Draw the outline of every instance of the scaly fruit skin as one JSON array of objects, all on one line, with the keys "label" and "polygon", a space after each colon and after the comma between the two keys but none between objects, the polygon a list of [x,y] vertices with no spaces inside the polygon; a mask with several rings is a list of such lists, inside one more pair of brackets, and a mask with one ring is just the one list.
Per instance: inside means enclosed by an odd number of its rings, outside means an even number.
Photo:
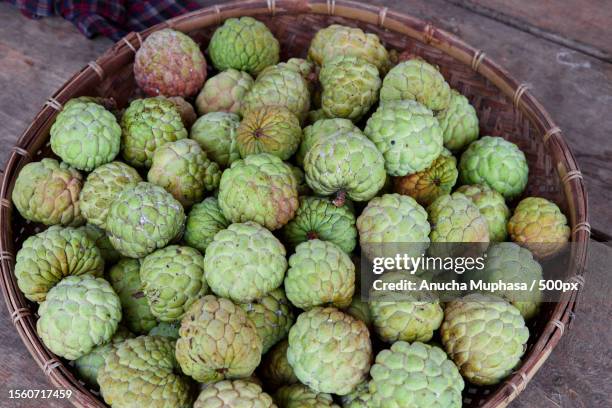
[{"label": "scaly fruit skin", "polygon": [[251,17],[228,18],[222,26],[216,29],[210,41],[208,50],[213,65],[220,71],[231,68],[243,71],[256,75],[266,67],[277,63],[279,59],[279,43],[267,27],[259,21]]},{"label": "scaly fruit skin", "polygon": [[331,242],[335,244],[347,253],[351,253],[356,246],[357,232],[355,224],[355,217],[349,206],[336,207],[329,199],[317,197],[300,197],[300,205],[295,216],[283,229],[283,235],[287,243],[294,247],[311,239],[318,239]]},{"label": "scaly fruit skin", "polygon": [[298,200],[297,185],[291,169],[277,157],[270,154],[263,153],[249,156],[232,164],[231,168],[223,172],[220,183],[218,199],[219,205],[227,219],[236,222],[254,221],[271,230],[280,228],[293,218],[298,207]]},{"label": "scaly fruit skin", "polygon": [[411,59],[400,63],[391,69],[385,77],[380,92],[380,100],[385,103],[390,101],[403,100],[415,100],[433,111],[438,111],[446,109],[449,105],[451,98],[451,92],[448,84],[440,73],[437,68],[420,59]]},{"label": "scaly fruit skin", "polygon": [[228,227],[230,223],[225,217],[219,207],[217,198],[213,197],[208,197],[203,201],[193,206],[187,217],[185,232],[183,238],[188,245],[197,249],[204,254],[207,247],[213,240],[214,235],[218,232]]},{"label": "scaly fruit skin", "polygon": [[326,196],[338,194],[334,203],[340,206],[344,201],[343,194],[356,201],[367,201],[374,197],[383,186],[386,178],[383,156],[372,142],[360,133],[347,131],[336,133],[328,137],[318,140],[307,153],[304,162],[307,183],[315,193]]},{"label": "scaly fruit skin", "polygon": [[383,284],[396,284],[405,281],[414,281],[418,288],[423,280],[406,272],[386,272],[380,279],[381,283],[379,283],[381,290],[373,291],[371,295],[370,309],[375,331],[383,341],[392,343],[398,340],[412,342],[416,341],[427,342],[433,337],[433,332],[440,327],[444,315],[437,296],[432,292],[423,290],[400,293],[384,288]]},{"label": "scaly fruit skin", "polygon": [[394,191],[397,193],[410,196],[423,206],[428,206],[437,198],[443,195],[450,193],[457,180],[458,174],[455,157],[447,150],[443,148],[442,152],[427,169],[418,172],[394,179]]},{"label": "scaly fruit skin", "polygon": [[170,97],[175,96],[188,97],[198,92],[206,80],[206,60],[199,47],[189,36],[173,29],[164,29],[152,33],[145,40],[135,55],[134,70],[134,76],[137,84],[145,93],[151,96],[162,95]]},{"label": "scaly fruit skin", "polygon": [[290,328],[293,324],[295,319],[291,306],[282,288],[277,288],[261,298],[256,299],[251,302],[239,304],[240,306],[255,325],[260,338],[262,339],[263,348],[262,353],[266,353],[274,344],[287,337]]},{"label": "scaly fruit skin", "polygon": [[552,257],[564,249],[567,244],[570,234],[570,229],[567,224],[567,219],[556,204],[543,198],[537,197],[528,197],[520,201],[508,223],[507,227],[511,240],[529,249],[537,258],[544,259]]},{"label": "scaly fruit skin", "polygon": [[448,355],[455,363],[464,378],[475,385],[491,385],[496,384],[509,375],[519,362],[525,350],[529,332],[518,309],[497,296],[476,293],[448,302],[445,308],[445,319],[441,327],[441,338]]},{"label": "scaly fruit skin", "polygon": [[118,194],[126,188],[131,187],[142,181],[141,177],[135,169],[124,163],[116,161],[102,165],[89,174],[80,193],[79,201],[82,213],[88,222],[104,229],[106,228],[106,218],[111,204]]},{"label": "scaly fruit skin", "polygon": [[180,336],[176,343],[176,357],[183,372],[200,382],[208,383],[227,379],[248,378],[260,363],[262,348],[262,341],[258,334],[255,326],[243,310],[226,299],[209,295],[201,298],[193,304],[183,318],[179,332]]},{"label": "scaly fruit skin", "polygon": [[149,336],[157,336],[166,337],[176,341],[179,337],[180,320],[176,322],[160,322],[149,331]]},{"label": "scaly fruit skin", "polygon": [[312,62],[305,59],[299,58],[291,58],[285,62],[280,63],[272,66],[266,67],[263,71],[259,73],[259,76],[265,75],[266,71],[270,71],[276,68],[284,68],[292,70],[298,73],[303,77],[307,84],[309,89],[310,93],[315,90],[315,86],[318,81],[318,76],[316,66]]},{"label": "scaly fruit skin", "polygon": [[220,408],[229,407],[252,408],[277,408],[270,395],[264,392],[259,385],[249,381],[239,380],[230,381],[225,380],[206,386],[201,392],[195,402],[193,408]]},{"label": "scaly fruit skin", "polygon": [[434,243],[448,242],[465,243],[469,242],[482,243],[489,243],[489,237],[487,222],[478,209],[468,197],[463,194],[456,192],[450,195],[445,195],[438,198],[428,207],[429,219],[431,226],[430,240]]},{"label": "scaly fruit skin", "polygon": [[365,33],[360,29],[333,24],[317,32],[310,45],[308,52],[308,58],[314,61],[316,64],[321,65],[326,61],[338,56],[348,56],[360,58],[376,66],[382,73],[386,72],[389,66],[389,56],[386,49],[381,43],[377,35],[370,33]]},{"label": "scaly fruit skin", "polygon": [[345,395],[353,391],[359,383],[366,379],[372,359],[372,348],[369,332],[364,323],[334,308],[323,308],[317,307],[301,314],[289,334],[289,347],[287,353],[287,358],[296,375],[301,382],[317,392],[325,392]]},{"label": "scaly fruit skin", "polygon": [[294,384],[281,387],[274,395],[274,399],[279,408],[340,408],[340,406],[334,403],[331,395],[326,393],[319,393],[302,384]]},{"label": "scaly fruit skin", "polygon": [[236,141],[236,132],[240,123],[240,119],[237,114],[224,112],[212,112],[204,115],[195,122],[190,131],[190,138],[196,141],[212,160],[218,163],[221,168],[226,168],[235,161],[241,159]]},{"label": "scaly fruit skin", "polygon": [[321,97],[321,107],[326,116],[332,118],[337,117],[350,119],[355,122],[368,112],[371,107],[377,100],[381,82],[377,68],[366,61],[352,56],[338,56],[324,62],[319,75],[319,80],[323,90]]},{"label": "scaly fruit skin", "polygon": [[44,344],[54,353],[69,360],[74,360],[90,352],[93,348],[110,340],[117,329],[121,316],[121,307],[120,300],[106,280],[90,275],[70,276],[63,279],[49,291],[45,300],[38,309],[39,318],[37,322],[37,332]]},{"label": "scaly fruit skin", "polygon": [[332,119],[321,119],[315,122],[311,125],[304,128],[303,133],[303,137],[298,150],[296,153],[296,160],[299,165],[303,166],[305,156],[310,149],[320,138],[324,138],[340,131],[349,131],[360,132],[360,129],[355,126],[352,121],[342,118],[334,118]]},{"label": "scaly fruit skin", "polygon": [[172,102],[179,113],[181,117],[183,123],[186,129],[190,129],[193,124],[196,121],[197,117],[194,107],[182,97],[178,96],[168,97],[167,99]]},{"label": "scaly fruit skin", "polygon": [[[505,283],[526,284],[528,289],[523,291],[515,290],[498,290],[493,293],[502,297],[518,309],[525,320],[529,319],[537,315],[542,299],[542,294],[537,284],[543,277],[542,267],[534,258],[529,250],[513,243],[507,242],[502,242],[493,245],[488,249],[484,269],[480,270],[475,269],[468,272],[468,278],[474,281],[493,282],[501,281]],[[534,281],[536,282],[532,291],[531,288]]]},{"label": "scaly fruit skin", "polygon": [[60,163],[53,159],[45,158],[38,162],[30,163],[24,166],[19,173],[12,192],[12,200],[22,217],[33,222],[38,222],[48,225],[62,224],[68,226],[77,226],[83,224],[85,220],[81,214],[79,196],[83,183],[81,174],[76,170],[63,163]]},{"label": "scaly fruit skin", "polygon": [[465,185],[458,188],[456,191],[466,195],[478,208],[480,212],[487,222],[489,233],[490,242],[502,242],[506,240],[507,236],[507,223],[510,216],[510,212],[502,195],[496,191],[485,185]]},{"label": "scaly fruit skin", "polygon": [[444,147],[454,152],[460,151],[479,137],[479,121],[475,109],[469,102],[467,98],[455,90],[451,90],[451,95],[449,104],[447,108],[437,113],[436,117],[438,120],[443,132]]},{"label": "scaly fruit skin", "polygon": [[104,269],[104,262],[99,250],[94,243],[83,231],[70,227],[63,228],[59,226],[52,226],[46,230],[26,239],[16,257],[15,274],[19,288],[28,299],[37,302],[43,302],[49,291],[61,280],[70,275],[86,275],[101,276]]},{"label": "scaly fruit skin", "polygon": [[365,135],[374,143],[384,156],[387,173],[392,176],[403,176],[427,169],[442,152],[442,131],[432,112],[417,102],[411,101],[402,101],[400,102],[386,103],[378,108],[368,121],[364,130]]},{"label": "scaly fruit skin", "polygon": [[199,114],[202,115],[213,112],[224,112],[238,114],[241,112],[241,107],[243,99],[250,90],[254,82],[253,78],[247,73],[230,68],[210,78],[204,85],[196,99],[195,104]]},{"label": "scaly fruit skin", "polygon": [[91,224],[87,224],[78,228],[78,230],[84,232],[100,251],[100,253],[104,261],[108,265],[117,262],[121,256],[112,245],[105,230]]},{"label": "scaly fruit skin", "polygon": [[528,165],[524,153],[514,144],[499,137],[485,136],[470,144],[461,157],[459,165],[460,179],[463,184],[484,184],[497,191],[503,195],[505,199],[510,200],[520,195],[526,187],[528,179]]},{"label": "scaly fruit skin", "polygon": [[[124,189],[116,198],[111,205],[107,219],[107,230],[112,245],[124,256],[134,258],[144,257],[155,250],[164,247],[172,240],[180,235],[183,231],[185,216],[183,206],[161,187],[146,182],[142,182],[133,187]],[[148,221],[143,224],[142,219]]]},{"label": "scaly fruit skin", "polygon": [[249,302],[264,296],[281,285],[287,268],[286,252],[281,242],[269,231],[255,222],[233,224],[216,234],[206,250],[204,265],[206,279],[212,291],[219,296],[229,298],[237,302]]},{"label": "scaly fruit skin", "polygon": [[305,174],[303,170],[299,167],[287,162],[285,162],[290,168],[296,182],[298,194],[299,196],[303,196],[308,195],[312,193],[309,187],[306,182],[305,178]]},{"label": "scaly fruit skin", "polygon": [[171,245],[146,256],[141,263],[140,274],[143,290],[153,314],[158,320],[168,322],[180,320],[185,313],[196,300],[208,292],[208,286],[204,277],[204,257],[194,248],[183,246]]},{"label": "scaly fruit skin", "polygon": [[218,187],[221,175],[218,164],[210,160],[196,141],[189,139],[183,139],[178,141],[167,143],[157,149],[152,157],[152,165],[147,176],[148,181],[162,187],[184,206],[188,207],[202,200],[205,191],[212,191]]},{"label": "scaly fruit skin", "polygon": [[302,131],[299,120],[293,113],[283,106],[263,106],[246,112],[237,130],[236,143],[242,158],[252,154],[269,153],[285,160],[289,159],[296,151],[302,138]]},{"label": "scaly fruit skin", "polygon": [[136,408],[140,407],[161,408],[171,407],[182,408],[190,408],[193,400],[191,396],[191,381],[180,373],[180,369],[174,354],[174,341],[168,338],[153,336],[141,336],[134,339],[129,339],[115,347],[109,354],[104,365],[99,371],[98,378],[101,393],[106,403],[114,407],[123,408]]},{"label": "scaly fruit skin", "polygon": [[124,113],[121,120],[122,136],[121,144],[123,158],[131,165],[135,167],[150,167],[153,155],[156,149],[166,143],[186,138],[188,134],[184,126],[179,112],[171,101],[158,97],[154,98],[138,99],[132,101]]},{"label": "scaly fruit skin", "polygon": [[93,348],[89,353],[80,357],[74,361],[74,366],[77,373],[81,379],[91,386],[98,387],[97,376],[99,370],[104,364],[107,356],[112,351],[113,347],[130,338],[134,338],[134,335],[120,325],[112,338],[110,342]]},{"label": "scaly fruit skin", "polygon": [[80,170],[90,171],[101,165],[112,161],[119,152],[121,137],[121,128],[113,114],[97,103],[77,101],[66,106],[58,115],[50,131],[51,148],[64,162]]},{"label": "scaly fruit skin", "polygon": [[356,389],[351,393],[341,397],[342,406],[346,408],[368,408],[372,398],[369,392],[369,381],[366,380],[358,385]]},{"label": "scaly fruit skin", "polygon": [[262,379],[265,385],[274,391],[282,386],[298,383],[298,380],[287,360],[287,350],[289,345],[287,340],[285,339],[276,344],[265,356],[259,368],[258,374]]},{"label": "scaly fruit skin", "polygon": [[122,308],[123,323],[133,332],[137,334],[146,334],[157,325],[157,319],[152,313],[146,297],[143,291],[140,275],[141,261],[136,259],[123,258],[108,271],[108,279],[119,298],[121,302]]},{"label": "scaly fruit skin", "polygon": [[395,250],[395,244],[404,243],[410,243],[410,245],[404,245],[403,249],[413,256],[419,256],[428,248],[430,228],[427,218],[427,212],[413,198],[397,194],[386,194],[380,197],[376,197],[371,200],[358,218],[356,224],[359,234],[360,244],[363,252],[369,256],[379,256],[391,250]]},{"label": "scaly fruit skin", "polygon": [[370,307],[369,302],[361,300],[361,294],[360,290],[357,286],[350,305],[342,310],[347,314],[355,318],[364,322],[367,327],[371,327],[373,322]]},{"label": "scaly fruit skin", "polygon": [[371,371],[372,379],[369,384],[373,407],[458,408],[462,406],[462,391],[464,387],[464,382],[455,366],[442,349],[419,342],[411,343],[401,341],[393,344],[390,349],[381,351],[377,356]]},{"label": "scaly fruit skin", "polygon": [[289,259],[289,268],[284,282],[287,295],[292,304],[299,308],[307,310],[313,307],[330,304],[339,308],[347,307],[350,303],[355,289],[355,267],[350,258],[344,251],[335,244],[317,239],[313,239],[302,243],[296,247],[295,252]]},{"label": "scaly fruit skin", "polygon": [[287,108],[303,122],[309,109],[310,105],[310,97],[307,83],[299,73],[292,69],[276,66],[269,69],[262,75],[258,76],[250,91],[245,97],[243,101],[241,113],[244,115],[250,110],[254,110],[263,106],[283,106]]}]

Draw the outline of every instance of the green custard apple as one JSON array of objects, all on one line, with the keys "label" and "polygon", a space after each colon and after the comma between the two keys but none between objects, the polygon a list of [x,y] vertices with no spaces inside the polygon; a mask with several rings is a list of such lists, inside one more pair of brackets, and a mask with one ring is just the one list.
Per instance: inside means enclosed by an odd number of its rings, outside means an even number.
[{"label": "green custard apple", "polygon": [[220,183],[218,196],[219,204],[226,218],[233,222],[255,221],[271,230],[280,228],[293,218],[299,205],[298,198],[297,185],[290,167],[279,158],[270,154],[263,153],[249,156],[232,164],[231,168],[223,172]]},{"label": "green custard apple", "polygon": [[196,141],[211,159],[217,163],[221,168],[225,168],[229,166],[240,157],[236,141],[236,132],[240,123],[240,119],[238,115],[234,113],[222,112],[211,112],[202,116],[195,122],[190,131],[190,138]]},{"label": "green custard apple", "polygon": [[121,319],[121,306],[119,298],[106,280],[87,274],[86,275],[66,277],[50,290],[38,309],[37,332],[44,344],[54,353],[69,360],[74,360],[91,352],[95,347],[110,341],[116,330]]},{"label": "green custard apple", "polygon": [[241,107],[243,99],[250,90],[254,82],[253,78],[246,72],[236,70],[236,69],[229,68],[210,78],[204,85],[197,97],[195,103],[197,110],[200,115],[204,115],[213,112],[224,112],[238,114],[241,112]]},{"label": "green custard apple", "polygon": [[27,238],[16,255],[15,274],[19,288],[28,300],[39,302],[43,302],[51,289],[62,280],[69,276],[91,275],[97,277],[102,275],[104,270],[104,261],[99,250],[91,239],[82,230],[71,227],[52,226],[46,230]]},{"label": "green custard apple", "polygon": [[367,377],[372,358],[372,346],[368,329],[364,323],[334,308],[326,308],[316,307],[300,315],[289,333],[289,347],[287,351],[287,359],[301,383],[306,385],[316,392],[329,393],[334,393],[338,395],[345,395],[351,392]]},{"label": "green custard apple", "polygon": [[294,253],[289,259],[289,268],[284,283],[287,296],[293,305],[306,310],[316,306],[327,305],[332,305],[339,308],[347,307],[351,302],[355,288],[355,267],[349,256],[339,247],[335,243],[313,239],[302,243],[297,246]]},{"label": "green custard apple", "polygon": [[288,342],[286,339],[279,342],[266,353],[258,370],[258,374],[268,388],[275,390],[283,386],[298,383],[298,380],[288,362],[287,357]]},{"label": "green custard apple", "polygon": [[465,185],[458,188],[456,191],[465,195],[477,206],[482,216],[486,219],[488,227],[490,242],[502,242],[506,240],[507,236],[507,223],[510,216],[510,211],[506,204],[503,196],[498,192],[485,185]]},{"label": "green custard apple", "polygon": [[133,187],[124,189],[116,198],[111,205],[107,219],[107,230],[112,245],[124,256],[134,258],[144,257],[159,248],[163,248],[172,240],[180,236],[183,232],[185,217],[183,206],[161,187],[142,181]]},{"label": "green custard apple", "polygon": [[290,69],[301,75],[306,82],[310,93],[312,94],[318,82],[318,72],[316,65],[310,61],[302,58],[291,58],[286,61],[266,68],[257,76],[265,75],[267,71],[271,71],[277,68]]},{"label": "green custard apple", "polygon": [[179,112],[170,100],[163,98],[157,97],[155,98],[137,99],[132,101],[124,113],[121,120],[122,136],[121,143],[122,155],[126,162],[135,167],[150,167],[153,155],[156,149],[166,143],[186,138],[188,135]]},{"label": "green custard apple", "polygon": [[180,321],[176,321],[174,322],[160,322],[149,331],[149,336],[157,336],[166,337],[176,341],[179,337]]},{"label": "green custard apple", "polygon": [[217,233],[207,248],[204,261],[205,278],[211,289],[216,295],[228,298],[236,302],[250,302],[264,296],[280,286],[283,281],[287,267],[286,252],[281,242],[269,231],[255,222],[231,224],[228,228]]},{"label": "green custard apple", "polygon": [[213,384],[207,385],[200,393],[193,406],[194,408],[229,407],[252,408],[276,408],[271,396],[264,392],[260,386],[252,382],[243,380],[235,380],[233,381],[225,380]]},{"label": "green custard apple", "polygon": [[370,308],[369,302],[362,300],[361,295],[360,289],[356,287],[355,293],[349,306],[343,309],[345,313],[355,318],[364,322],[369,329],[372,326],[373,320]]},{"label": "green custard apple", "polygon": [[374,197],[383,186],[386,178],[383,156],[372,142],[360,133],[348,131],[335,133],[335,134],[317,141],[308,152],[304,160],[304,168],[306,175],[306,181],[315,193],[326,196],[335,195],[334,204],[339,206],[343,205],[346,196],[355,201],[367,201]]},{"label": "green custard apple", "polygon": [[467,98],[455,90],[451,90],[451,95],[449,104],[447,108],[437,113],[436,117],[438,120],[443,133],[444,147],[454,152],[460,151],[479,137],[479,122],[476,111]]},{"label": "green custard apple", "polygon": [[274,399],[279,408],[340,408],[340,406],[334,403],[332,396],[326,393],[318,393],[302,384],[294,384],[281,387],[274,395]]},{"label": "green custard apple", "polygon": [[470,144],[461,156],[459,167],[460,179],[463,184],[484,184],[500,193],[508,200],[515,198],[523,192],[527,184],[528,178],[528,165],[524,153],[514,144],[499,137],[485,136]]},{"label": "green custard apple", "polygon": [[428,168],[441,153],[443,148],[442,130],[432,112],[417,102],[409,100],[389,103],[380,106],[368,121],[364,130],[365,135],[374,143],[384,156],[387,173],[392,176],[403,176],[422,171]]},{"label": "green custard apple", "polygon": [[226,299],[208,295],[201,298],[193,304],[182,319],[179,331],[180,336],[176,343],[176,358],[183,372],[200,382],[207,383],[215,382],[225,379],[236,379],[250,377],[261,361],[262,347],[262,341],[254,324],[242,309]]},{"label": "green custard apple", "polygon": [[252,75],[256,75],[266,67],[277,63],[279,59],[279,42],[262,22],[248,16],[239,18],[228,18],[222,26],[216,29],[209,43],[208,51],[213,65],[221,71],[231,68],[247,72]]},{"label": "green custard apple", "polygon": [[216,233],[228,227],[230,223],[225,217],[218,204],[218,199],[214,197],[208,197],[200,203],[195,204],[191,209],[187,217],[185,231],[183,238],[188,245],[199,250],[200,252],[205,253],[206,249],[213,240]]},{"label": "green custard apple", "polygon": [[398,341],[392,345],[390,349],[383,350],[377,356],[371,371],[372,380],[368,383],[373,407],[456,408],[462,407],[462,391],[464,387],[464,381],[453,363],[439,347],[417,342],[411,344],[403,341]]},{"label": "green custard apple", "polygon": [[298,194],[301,196],[304,196],[312,193],[309,187],[306,182],[305,178],[305,174],[303,170],[299,167],[287,162],[285,162],[290,168],[296,182]]},{"label": "green custard apple", "polygon": [[360,129],[355,126],[352,121],[342,118],[338,118],[326,119],[328,118],[318,120],[303,129],[303,137],[297,152],[296,153],[296,162],[301,166],[303,166],[305,156],[310,149],[320,138],[324,138],[340,131],[345,131],[360,132]]},{"label": "green custard apple", "polygon": [[78,230],[84,232],[100,251],[101,256],[106,264],[113,264],[119,260],[121,256],[112,245],[106,231],[92,224],[87,224],[78,228]]},{"label": "green custard apple", "polygon": [[179,113],[181,117],[183,123],[186,129],[189,129],[197,119],[197,115],[193,106],[193,105],[180,96],[175,96],[171,97],[166,98],[172,102]]},{"label": "green custard apple", "polygon": [[452,301],[446,304],[444,321],[441,327],[441,339],[448,356],[452,359],[464,378],[471,383],[478,385],[491,385],[496,384],[512,373],[513,369],[519,364],[521,357],[525,351],[529,333],[520,311],[509,303],[499,297],[492,295],[475,293]]},{"label": "green custard apple", "polygon": [[53,159],[45,158],[40,161],[26,164],[20,171],[15,182],[12,193],[12,201],[22,217],[28,220],[48,225],[61,224],[67,226],[81,226],[85,221],[81,213],[79,195],[83,185],[83,178],[77,170],[64,163],[60,163]]}]

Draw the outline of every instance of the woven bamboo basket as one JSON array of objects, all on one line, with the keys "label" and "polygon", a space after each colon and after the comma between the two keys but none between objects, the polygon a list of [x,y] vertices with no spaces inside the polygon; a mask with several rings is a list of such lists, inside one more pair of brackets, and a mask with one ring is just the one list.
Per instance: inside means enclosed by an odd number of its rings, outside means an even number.
[{"label": "woven bamboo basket", "polygon": [[[340,0],[335,1],[243,0],[206,8],[168,21],[140,33],[131,33],[117,43],[104,54],[77,73],[49,99],[13,148],[5,169],[0,194],[0,256],[2,275],[2,289],[11,318],[21,338],[36,362],[56,387],[73,391],[71,402],[77,407],[104,407],[101,397],[76,378],[68,364],[47,350],[36,333],[36,305],[27,301],[18,289],[14,273],[15,255],[26,237],[41,230],[41,226],[25,221],[14,208],[10,198],[15,179],[24,164],[52,155],[49,146],[49,130],[63,103],[76,96],[95,95],[114,98],[120,108],[125,105],[136,89],[132,73],[134,54],[146,36],[159,29],[170,27],[187,33],[205,47],[215,28],[227,18],[250,15],[266,23],[281,43],[281,58],[306,55],[309,43],[316,31],[333,23],[355,26],[378,35],[388,49],[410,52],[438,65],[451,86],[467,96],[478,112],[481,134],[501,136],[515,143],[527,154],[530,170],[527,195],[538,195],[554,200],[568,217],[572,230],[572,252],[565,278],[584,284],[583,274],[590,231],[587,213],[587,196],[579,168],[559,129],[539,102],[532,96],[527,85],[519,83],[481,51],[473,48],[454,36],[418,19],[386,8]],[[530,325],[530,341],[521,365],[506,381],[494,387],[475,387],[467,384],[464,393],[464,407],[506,407],[526,386],[546,360],[571,322],[578,297],[578,292],[567,292],[556,303],[546,303],[541,313]]]}]

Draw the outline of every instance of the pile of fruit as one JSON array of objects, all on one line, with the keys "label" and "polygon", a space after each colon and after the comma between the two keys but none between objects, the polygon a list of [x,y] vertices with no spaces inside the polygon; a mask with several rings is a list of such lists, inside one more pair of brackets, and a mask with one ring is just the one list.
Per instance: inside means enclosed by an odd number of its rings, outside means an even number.
[{"label": "pile of fruit", "polygon": [[[386,50],[376,35],[334,24],[315,33],[306,59],[294,58],[279,63],[279,42],[264,24],[250,17],[229,19],[215,31],[206,52],[217,74],[207,79],[209,68],[201,47],[185,34],[167,28],[149,35],[136,55],[133,74],[145,97],[134,99],[121,111],[100,97],[78,97],[67,102],[50,130],[51,149],[58,156],[27,164],[20,172],[11,195],[22,218],[50,227],[25,241],[16,257],[15,275],[22,293],[38,305],[37,331],[48,350],[70,361],[80,378],[98,390],[112,407],[461,407],[464,379],[479,386],[499,383],[520,363],[529,335],[525,322],[537,314],[540,297],[516,298],[513,293],[469,294],[443,304],[434,292],[399,302],[379,297],[368,303],[361,300],[356,269],[359,253],[373,243],[416,243],[425,251],[430,242],[470,242],[490,244],[486,266],[479,279],[523,282],[542,277],[539,260],[554,255],[569,239],[567,219],[553,202],[529,196],[510,209],[528,184],[528,164],[519,147],[501,137],[479,136],[478,116],[466,97],[451,88],[437,68],[416,56]],[[396,272],[382,275],[386,281],[422,278]]]}]

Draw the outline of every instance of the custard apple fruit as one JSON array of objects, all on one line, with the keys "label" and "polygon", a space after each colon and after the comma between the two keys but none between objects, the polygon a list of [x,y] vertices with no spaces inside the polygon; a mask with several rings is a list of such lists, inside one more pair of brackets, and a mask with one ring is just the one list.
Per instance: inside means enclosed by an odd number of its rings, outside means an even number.
[{"label": "custard apple fruit", "polygon": [[243,99],[250,90],[254,82],[253,78],[246,72],[236,70],[230,68],[210,78],[204,85],[196,99],[195,104],[199,114],[204,115],[213,112],[225,112],[237,114],[241,113],[241,107]]},{"label": "custard apple fruit", "polygon": [[285,162],[290,168],[296,182],[297,190],[299,196],[304,196],[312,193],[312,192],[306,182],[305,178],[305,174],[303,170],[299,167],[287,162]]},{"label": "custard apple fruit", "polygon": [[277,408],[273,401],[271,396],[264,392],[260,386],[252,382],[243,380],[235,380],[233,381],[225,380],[216,383],[207,385],[201,392],[195,402],[192,408],[229,408],[233,407],[240,408]]},{"label": "custard apple fruit", "polygon": [[356,126],[350,120],[342,118],[335,118],[331,119],[321,119],[303,129],[303,137],[297,152],[296,155],[296,162],[301,166],[303,166],[305,155],[315,143],[321,138],[325,138],[337,132],[342,131],[360,132],[360,129]]},{"label": "custard apple fruit", "polygon": [[356,287],[355,293],[349,306],[343,309],[345,313],[355,318],[364,322],[369,329],[372,326],[373,320],[370,308],[369,302],[362,300],[361,295],[360,289]]},{"label": "custard apple fruit", "polygon": [[277,68],[284,68],[292,70],[300,74],[306,82],[308,86],[309,92],[313,92],[318,81],[317,67],[312,62],[302,58],[291,58],[286,61],[272,66],[266,67],[258,76],[266,75],[266,71],[271,71]]},{"label": "custard apple fruit", "polygon": [[237,114],[224,112],[212,112],[204,115],[195,122],[190,131],[190,138],[196,141],[211,159],[218,163],[220,167],[225,168],[229,166],[240,157],[236,140],[236,132],[240,123],[240,119]]},{"label": "custard apple fruit", "polygon": [[199,250],[200,252],[205,253],[207,247],[212,241],[216,233],[228,227],[230,223],[225,217],[218,204],[217,198],[213,197],[209,197],[200,203],[194,205],[191,209],[187,217],[185,232],[183,238],[188,245]]},{"label": "custard apple fruit", "polygon": [[193,124],[196,121],[197,117],[194,107],[187,101],[183,97],[177,96],[165,98],[173,103],[180,115],[183,123],[186,129],[190,129]]},{"label": "custard apple fruit", "polygon": [[176,321],[174,322],[160,322],[149,331],[149,336],[157,336],[166,337],[176,341],[179,337],[180,321]]},{"label": "custard apple fruit", "polygon": [[455,90],[451,90],[451,95],[449,104],[447,108],[437,113],[436,117],[438,120],[443,133],[444,147],[454,152],[460,151],[479,137],[479,122],[476,111],[467,98]]},{"label": "custard apple fruit", "polygon": [[485,185],[465,185],[458,188],[456,191],[467,196],[478,208],[482,216],[486,219],[489,233],[490,242],[502,242],[506,240],[507,236],[507,224],[510,214],[509,210],[502,195],[496,191]]},{"label": "custard apple fruit", "polygon": [[112,264],[118,261],[121,256],[117,250],[112,245],[106,231],[92,224],[87,224],[78,228],[78,230],[84,232],[100,251],[101,256],[106,264]]},{"label": "custard apple fruit", "polygon": [[266,386],[271,389],[275,390],[283,386],[298,383],[298,380],[288,362],[287,357],[288,342],[286,339],[279,342],[266,353],[258,370],[258,374],[262,379]]},{"label": "custard apple fruit", "polygon": [[366,380],[357,386],[357,388],[352,392],[346,395],[341,397],[342,406],[345,408],[370,408],[371,401],[372,397],[369,391],[369,381]]},{"label": "custard apple fruit", "polygon": [[332,396],[326,393],[319,393],[302,384],[294,384],[281,387],[274,395],[274,399],[279,408],[340,408],[340,406],[334,403]]}]

